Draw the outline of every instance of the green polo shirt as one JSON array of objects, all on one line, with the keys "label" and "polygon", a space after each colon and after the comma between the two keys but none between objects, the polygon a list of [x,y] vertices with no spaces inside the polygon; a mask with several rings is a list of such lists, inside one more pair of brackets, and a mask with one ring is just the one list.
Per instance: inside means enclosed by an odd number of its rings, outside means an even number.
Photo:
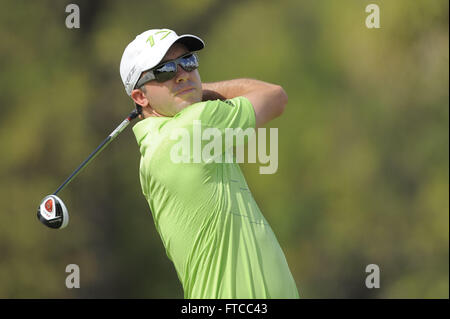
[{"label": "green polo shirt", "polygon": [[[142,155],[140,165],[140,179],[143,193],[148,202],[156,226],[169,258],[173,263],[184,290],[184,298],[299,298],[298,291],[282,250],[271,228],[254,199],[238,164],[213,161],[199,162],[194,157],[194,151],[199,145],[202,149],[212,140],[194,141],[194,125],[203,129],[214,128],[224,134],[226,128],[255,128],[255,113],[249,100],[243,97],[238,97],[224,102],[219,100],[202,102],[190,105],[172,117],[150,117],[137,123],[133,128]],[[189,133],[190,162],[173,160],[181,140],[180,130]]]}]

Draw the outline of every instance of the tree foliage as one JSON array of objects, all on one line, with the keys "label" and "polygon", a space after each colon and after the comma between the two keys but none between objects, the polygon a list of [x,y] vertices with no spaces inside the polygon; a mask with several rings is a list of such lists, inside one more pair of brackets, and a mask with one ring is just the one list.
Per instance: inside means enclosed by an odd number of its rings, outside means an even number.
[{"label": "tree foliage", "polygon": [[[259,163],[242,165],[253,195],[272,227],[284,251],[303,298],[448,298],[449,266],[449,65],[448,0],[393,1],[302,1],[298,0],[266,1],[173,0],[159,1],[78,1],[82,22],[79,29],[67,29],[65,23],[67,2],[48,1],[5,1],[0,12],[0,79],[1,93],[0,144],[3,148],[0,163],[0,298],[183,298],[182,288],[172,265],[166,255],[139,184],[139,150],[130,128],[124,132],[60,194],[69,208],[71,219],[68,228],[58,231],[45,228],[36,220],[36,209],[42,198],[53,191],[134,107],[125,92],[119,74],[119,64],[124,48],[139,33],[152,28],[168,27],[180,33],[194,33],[206,41],[206,49],[200,52],[200,73],[204,82],[250,77],[282,85],[288,93],[289,101],[285,113],[267,126],[279,128],[278,171],[272,175],[259,175]],[[380,6],[381,29],[367,29],[365,8],[371,2]],[[65,285],[67,264],[76,264],[80,266],[81,288],[69,290]],[[367,289],[365,267],[376,263],[380,268],[382,286],[378,289]]]}]

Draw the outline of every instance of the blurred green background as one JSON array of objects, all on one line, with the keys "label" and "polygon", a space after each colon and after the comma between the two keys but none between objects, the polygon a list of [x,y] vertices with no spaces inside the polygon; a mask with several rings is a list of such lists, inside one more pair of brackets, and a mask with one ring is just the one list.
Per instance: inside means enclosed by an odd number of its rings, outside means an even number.
[{"label": "blurred green background", "polygon": [[[194,33],[205,40],[206,48],[200,52],[200,73],[204,82],[250,77],[282,85],[290,97],[284,115],[267,125],[279,129],[279,165],[276,175],[259,175],[259,164],[244,164],[243,169],[255,198],[278,238],[303,298],[449,298],[449,4],[447,0],[390,1],[334,0],[308,1],[292,0],[270,1],[254,0],[232,1],[207,0],[123,1],[72,1],[80,6],[82,24],[78,30],[65,27],[67,1],[3,1],[0,15],[0,146],[0,298],[183,298],[183,292],[172,264],[166,255],[140,187],[138,172],[140,156],[131,126],[86,168],[60,195],[68,206],[71,218],[68,228],[58,231],[45,228],[36,218],[37,207],[44,196],[53,192],[65,179],[125,117],[134,105],[125,93],[119,74],[119,64],[124,48],[138,34],[148,29],[167,27],[179,33]],[[381,274],[381,286],[378,290],[365,288],[366,268],[370,264],[378,264]],[[371,3],[379,4],[381,29],[367,29],[365,7]],[[66,289],[67,264],[80,265],[81,289]]]}]

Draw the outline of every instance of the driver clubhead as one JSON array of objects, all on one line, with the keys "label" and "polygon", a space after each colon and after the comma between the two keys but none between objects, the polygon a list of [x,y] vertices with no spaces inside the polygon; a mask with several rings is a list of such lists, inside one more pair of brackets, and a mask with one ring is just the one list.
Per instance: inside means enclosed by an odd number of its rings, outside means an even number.
[{"label": "driver clubhead", "polygon": [[56,229],[60,229],[66,227],[69,221],[68,211],[65,205],[61,199],[55,195],[47,195],[42,201],[37,211],[37,217],[45,226]]}]

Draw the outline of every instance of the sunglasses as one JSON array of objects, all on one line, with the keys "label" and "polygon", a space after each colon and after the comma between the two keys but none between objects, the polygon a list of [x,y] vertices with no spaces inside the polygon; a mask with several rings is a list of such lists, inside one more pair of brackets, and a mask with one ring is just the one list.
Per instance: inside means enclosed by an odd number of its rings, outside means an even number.
[{"label": "sunglasses", "polygon": [[195,53],[188,53],[176,59],[167,61],[147,71],[137,83],[135,88],[139,88],[149,81],[155,80],[160,83],[170,80],[176,76],[177,72],[177,66],[180,65],[185,71],[190,72],[198,68],[199,64],[198,58]]}]

